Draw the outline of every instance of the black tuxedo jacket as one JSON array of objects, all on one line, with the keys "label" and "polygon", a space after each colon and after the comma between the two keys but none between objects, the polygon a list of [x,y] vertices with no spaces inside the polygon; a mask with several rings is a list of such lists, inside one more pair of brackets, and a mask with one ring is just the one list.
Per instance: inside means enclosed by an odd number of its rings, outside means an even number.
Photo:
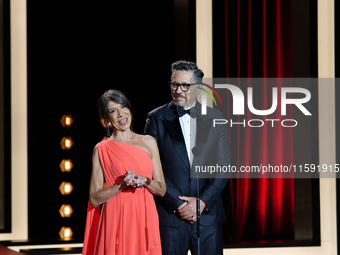
[{"label": "black tuxedo jacket", "polygon": [[[190,165],[181,127],[179,122],[179,118],[176,113],[176,106],[173,101],[170,103],[162,106],[148,113],[144,133],[152,136],[156,139],[158,146],[167,188],[166,194],[162,198],[155,196],[156,204],[159,216],[160,224],[164,226],[177,227],[185,222],[179,218],[175,211],[184,201],[180,200],[178,196],[196,197],[197,191],[196,178],[190,178]],[[195,107],[196,109],[197,127],[195,156],[192,166],[214,165],[227,166],[230,164],[230,158],[227,129],[226,125],[217,125],[213,128],[213,119],[223,119],[221,112],[211,108],[207,107],[207,115],[201,115],[201,105],[197,102]],[[200,199],[204,201],[207,209],[203,211],[200,218],[201,225],[206,226],[210,226],[220,224],[225,221],[225,217],[221,194],[229,178],[223,178],[203,179],[199,178]]]}]

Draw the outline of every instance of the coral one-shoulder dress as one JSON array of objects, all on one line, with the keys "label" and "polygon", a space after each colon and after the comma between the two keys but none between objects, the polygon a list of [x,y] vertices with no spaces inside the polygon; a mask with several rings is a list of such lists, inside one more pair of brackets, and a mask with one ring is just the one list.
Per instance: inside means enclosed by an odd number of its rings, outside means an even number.
[{"label": "coral one-shoulder dress", "polygon": [[[103,205],[100,212],[100,206],[94,208],[89,201],[88,206],[83,249],[82,255],[161,255],[161,249],[158,216],[153,196],[147,188],[132,188],[130,187],[123,190]],[[152,178],[152,173],[153,167],[151,159],[148,153],[142,149],[131,145],[125,144],[110,140],[100,141],[97,146],[100,160],[106,182],[108,187],[122,181],[122,176],[128,171],[133,169],[136,174],[143,175]]]}]

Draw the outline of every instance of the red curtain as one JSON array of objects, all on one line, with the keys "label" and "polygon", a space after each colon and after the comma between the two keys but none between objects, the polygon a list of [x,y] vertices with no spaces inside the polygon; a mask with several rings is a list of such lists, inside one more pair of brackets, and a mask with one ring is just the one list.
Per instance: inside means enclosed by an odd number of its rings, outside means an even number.
[{"label": "red curtain", "polygon": [[[225,12],[225,33],[226,77],[275,77],[280,78],[293,76],[292,53],[292,0],[224,0]],[[260,179],[240,178],[232,176],[227,187],[229,196],[227,208],[228,222],[228,240],[232,243],[239,243],[251,241],[262,242],[273,240],[294,240],[294,178],[264,178]],[[280,125],[273,127],[266,125],[261,128],[242,127],[238,126],[229,132],[230,136],[232,164],[238,166],[265,165],[277,166],[290,164],[294,162],[293,134],[293,128],[285,128]],[[256,95],[257,109],[269,109],[271,105],[271,90],[267,90],[265,83],[262,92]],[[278,109],[271,117],[279,119],[281,113]],[[239,117],[230,115],[226,118],[241,121]],[[241,117],[247,120],[253,118],[247,113]],[[263,116],[256,116],[257,120]],[[292,116],[292,111],[287,114]]]}]

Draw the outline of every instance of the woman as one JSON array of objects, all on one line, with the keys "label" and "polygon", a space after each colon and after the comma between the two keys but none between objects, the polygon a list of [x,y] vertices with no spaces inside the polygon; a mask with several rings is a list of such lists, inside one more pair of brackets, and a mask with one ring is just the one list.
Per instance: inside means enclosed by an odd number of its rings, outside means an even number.
[{"label": "woman", "polygon": [[[133,132],[131,127],[132,119],[132,110],[130,102],[122,92],[115,90],[109,90],[102,95],[99,101],[99,109],[100,115],[111,135],[107,140],[102,141],[95,146],[92,158],[92,172],[90,184],[90,198],[87,216],[83,250],[83,255],[102,255],[107,254],[118,255],[157,255],[161,254],[161,247],[157,212],[152,194],[164,196],[166,188],[157,145],[153,137],[140,135]],[[105,181],[108,187],[102,187]],[[103,206],[100,213],[100,204]]]}]

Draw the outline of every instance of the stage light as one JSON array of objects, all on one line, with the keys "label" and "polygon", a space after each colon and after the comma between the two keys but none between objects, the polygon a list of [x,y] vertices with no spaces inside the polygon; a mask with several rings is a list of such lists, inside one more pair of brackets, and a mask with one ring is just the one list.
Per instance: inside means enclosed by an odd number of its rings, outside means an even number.
[{"label": "stage light", "polygon": [[61,146],[63,150],[69,150],[71,149],[73,145],[73,141],[71,137],[63,137],[60,143]]},{"label": "stage light", "polygon": [[72,247],[62,247],[64,248],[59,248],[60,250],[65,251],[69,251],[73,249]]},{"label": "stage light", "polygon": [[60,191],[62,195],[68,195],[73,191],[73,187],[71,183],[69,182],[62,182],[59,188]]},{"label": "stage light", "polygon": [[103,127],[106,128],[112,128],[112,126],[111,122],[110,122],[106,124],[105,123],[103,118],[101,118],[100,121]]},{"label": "stage light", "polygon": [[112,127],[112,124],[110,122],[106,125],[103,118],[101,118],[100,121],[102,125],[104,128],[111,127]]},{"label": "stage light", "polygon": [[60,207],[59,212],[62,218],[69,217],[67,218],[71,217],[72,213],[73,213],[73,209],[72,209],[71,205],[68,204],[64,204]]},{"label": "stage light", "polygon": [[69,227],[67,227],[63,226],[59,232],[59,235],[61,239],[66,240],[70,240],[72,238],[73,234],[72,229]]},{"label": "stage light", "polygon": [[60,121],[62,126],[65,127],[71,127],[73,123],[73,119],[71,115],[63,115]]},{"label": "stage light", "polygon": [[[66,218],[70,218],[73,212],[73,207],[69,204],[62,204],[62,205],[59,210],[61,217]],[[60,230],[59,233],[60,238],[64,240],[69,240],[73,237],[73,232],[71,228],[63,226]],[[69,182],[62,182],[60,186],[59,185],[59,189],[62,195],[68,195],[73,191],[73,187],[71,183]],[[59,166],[62,172],[69,172],[72,170],[73,166],[71,159],[62,159],[61,164],[60,162]],[[70,137],[63,137],[61,141],[60,140],[60,145],[63,150],[70,150],[74,144],[72,138]],[[74,121],[71,115],[63,115],[60,121],[62,126],[65,128],[67,127],[71,127]]]},{"label": "stage light", "polygon": [[69,159],[63,159],[59,165],[60,168],[62,172],[70,172],[72,170],[73,166],[73,164],[71,160]]}]

